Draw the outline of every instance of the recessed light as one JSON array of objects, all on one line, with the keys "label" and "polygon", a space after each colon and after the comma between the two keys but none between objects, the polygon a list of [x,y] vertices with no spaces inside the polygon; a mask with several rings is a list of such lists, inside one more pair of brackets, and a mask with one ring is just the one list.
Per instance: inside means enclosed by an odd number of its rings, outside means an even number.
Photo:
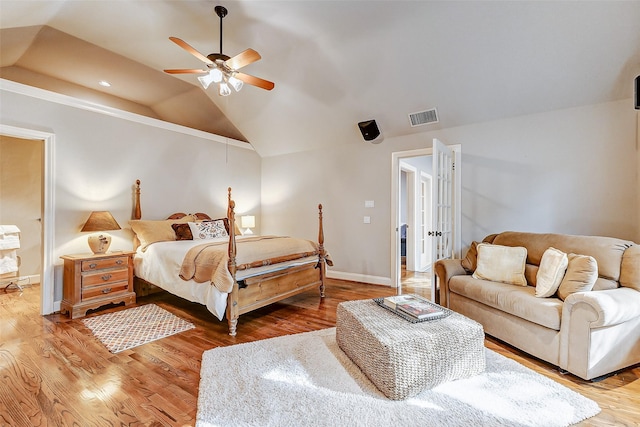
[{"label": "recessed light", "polygon": [[102,80],[101,79],[98,84],[104,87],[110,87],[111,85],[108,81]]}]

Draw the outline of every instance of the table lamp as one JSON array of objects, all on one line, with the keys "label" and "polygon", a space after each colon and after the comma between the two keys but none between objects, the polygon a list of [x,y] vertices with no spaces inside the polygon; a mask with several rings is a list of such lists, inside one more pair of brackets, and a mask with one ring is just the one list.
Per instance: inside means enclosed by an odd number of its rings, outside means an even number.
[{"label": "table lamp", "polygon": [[255,227],[255,216],[251,215],[246,215],[248,216],[241,216],[241,228],[244,228],[245,230],[242,235],[249,235],[254,233],[250,229]]},{"label": "table lamp", "polygon": [[88,244],[94,254],[101,254],[106,253],[111,243],[111,236],[104,231],[117,230],[122,229],[109,211],[93,211],[90,215],[80,232],[96,232],[88,237]]}]

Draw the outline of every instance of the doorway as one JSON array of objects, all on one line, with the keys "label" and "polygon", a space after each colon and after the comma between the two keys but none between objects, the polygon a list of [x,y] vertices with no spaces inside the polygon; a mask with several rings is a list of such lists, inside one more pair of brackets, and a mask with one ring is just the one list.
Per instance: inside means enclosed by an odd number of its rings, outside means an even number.
[{"label": "doorway", "polygon": [[[55,138],[54,134],[39,131],[0,124],[0,135],[12,138],[13,143],[27,142],[33,144],[33,141],[39,141],[41,149],[41,160],[40,164],[41,182],[39,198],[40,202],[40,213],[33,218],[25,217],[25,231],[33,232],[40,235],[36,237],[30,235],[28,239],[40,240],[39,250],[39,255],[35,255],[40,264],[40,292],[41,296],[40,311],[42,315],[54,313],[54,264],[53,259],[54,237],[54,176],[53,172],[54,144]],[[32,226],[31,222],[36,222],[37,229]],[[25,239],[26,236],[21,236],[21,241]]]},{"label": "doorway", "polygon": [[[413,179],[415,191],[414,214],[424,224],[424,228],[414,235],[407,229],[406,245],[410,245],[409,239],[413,235],[419,236],[413,243],[419,245],[421,255],[413,260],[419,263],[423,261],[423,267],[430,280],[430,291],[428,295],[432,300],[436,300],[437,292],[435,278],[431,266],[435,260],[445,257],[459,257],[461,242],[461,211],[460,207],[461,197],[461,145],[446,146],[434,138],[433,148],[419,149],[392,153],[391,237],[392,244],[391,257],[391,286],[399,288],[398,293],[402,293],[401,236],[401,214],[402,180],[404,175],[408,178],[407,188],[411,188],[411,167],[404,166],[414,158],[431,159],[431,170],[427,169],[422,173],[415,173]],[[409,265],[409,250],[407,246],[407,268]],[[443,200],[443,188],[449,189]],[[431,216],[427,214],[429,203],[431,207]],[[426,191],[430,181],[431,192]],[[432,251],[426,250],[429,245]],[[449,255],[443,256],[443,252]]]},{"label": "doorway", "polygon": [[431,219],[431,180],[432,156],[415,156],[402,158],[399,163],[400,175],[400,182],[399,213],[400,217],[399,232],[397,236],[400,240],[400,263],[401,267],[400,286],[414,293],[429,295],[431,287],[429,271],[431,267],[431,246],[427,234],[430,229]]}]

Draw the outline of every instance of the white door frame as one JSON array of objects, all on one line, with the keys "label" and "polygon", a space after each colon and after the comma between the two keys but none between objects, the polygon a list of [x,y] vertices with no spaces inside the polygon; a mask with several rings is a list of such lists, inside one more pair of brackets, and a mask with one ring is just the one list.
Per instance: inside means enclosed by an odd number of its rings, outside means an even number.
[{"label": "white door frame", "polygon": [[[420,196],[423,206],[419,206],[419,211],[424,213],[423,218],[421,218],[420,223],[422,227],[421,233],[417,233],[421,241],[427,238],[427,232],[424,228],[430,228],[433,221],[432,218],[432,205],[433,201],[432,192],[432,176],[422,172],[420,176],[419,184],[420,186]],[[418,271],[424,272],[429,271],[432,267],[431,254],[432,250],[431,246],[425,243],[425,248],[424,252],[419,250],[417,252],[420,259],[418,263]],[[427,209],[425,201],[422,196],[423,185],[426,188],[428,195],[424,198],[430,202]]]},{"label": "white door frame", "polygon": [[[398,288],[401,284],[400,249],[400,239],[398,238],[399,228],[399,209],[400,177],[400,159],[412,157],[425,156],[430,156],[434,153],[432,148],[419,149],[395,152],[392,153],[391,215],[391,222],[390,233],[392,245],[391,246],[390,262],[391,270],[391,287]],[[455,182],[454,189],[454,205],[453,209],[455,230],[453,240],[453,248],[454,256],[459,258],[461,249],[461,195],[459,190],[461,187],[461,144],[448,146],[455,153],[455,163],[454,178]]]},{"label": "white door frame", "polygon": [[53,258],[55,245],[54,240],[54,228],[55,224],[54,211],[54,193],[55,187],[54,160],[55,134],[35,130],[0,124],[0,134],[18,138],[34,140],[42,140],[44,144],[43,187],[42,246],[41,299],[41,308],[40,313],[44,315],[54,313],[54,262]]},{"label": "white door frame", "polygon": [[[415,202],[415,198],[417,175],[417,168],[405,163],[400,160],[399,169],[400,167],[400,172],[405,172],[407,179],[406,185],[407,197],[406,203],[407,215],[407,223],[408,227],[406,237],[406,262],[407,270],[416,270],[416,241],[415,230],[416,218],[415,214],[416,210]],[[400,239],[400,234],[396,233],[396,238]],[[398,220],[398,225],[400,222],[400,217]]]}]

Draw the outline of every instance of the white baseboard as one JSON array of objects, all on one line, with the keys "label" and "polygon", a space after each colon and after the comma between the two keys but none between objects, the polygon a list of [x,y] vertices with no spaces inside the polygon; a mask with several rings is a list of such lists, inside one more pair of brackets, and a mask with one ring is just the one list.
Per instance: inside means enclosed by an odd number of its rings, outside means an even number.
[{"label": "white baseboard", "polygon": [[354,273],[336,271],[334,270],[327,270],[327,278],[359,282],[377,285],[387,286],[391,287],[391,279],[387,277],[374,276]]},{"label": "white baseboard", "polygon": [[12,281],[17,283],[20,285],[27,285],[40,284],[40,275],[38,274],[36,275],[18,275],[10,277],[8,276],[0,278],[0,281],[4,284]]}]

